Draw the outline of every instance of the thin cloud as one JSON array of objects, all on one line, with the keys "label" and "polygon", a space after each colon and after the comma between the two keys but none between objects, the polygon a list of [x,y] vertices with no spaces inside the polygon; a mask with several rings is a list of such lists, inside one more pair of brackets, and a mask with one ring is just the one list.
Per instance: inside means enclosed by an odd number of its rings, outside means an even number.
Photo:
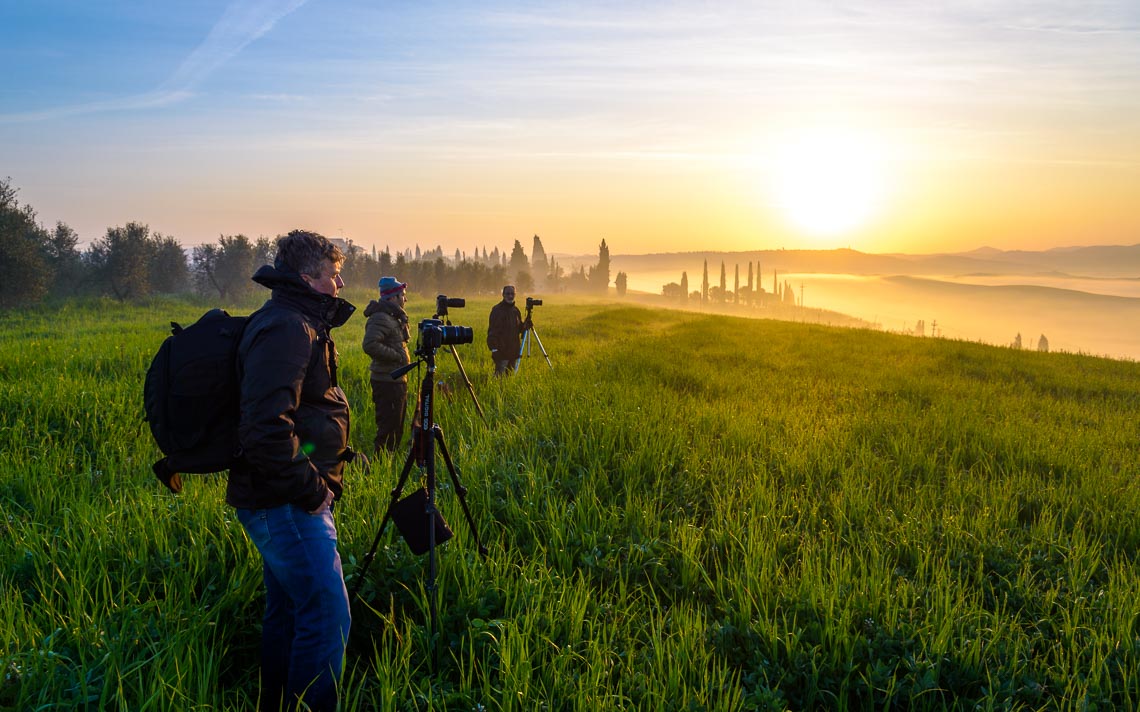
[{"label": "thin cloud", "polygon": [[278,21],[304,4],[308,0],[239,0],[231,4],[203,42],[183,62],[173,75],[159,87],[159,92],[177,92],[191,89],[219,69],[252,42],[268,33]]},{"label": "thin cloud", "polygon": [[159,108],[176,104],[190,97],[197,86],[221,68],[251,43],[271,31],[278,21],[305,4],[308,0],[236,0],[228,6],[220,19],[211,29],[205,40],[190,53],[173,74],[153,90],[145,93],[109,100],[28,112],[0,115],[0,123],[10,123],[47,120],[94,113]]}]

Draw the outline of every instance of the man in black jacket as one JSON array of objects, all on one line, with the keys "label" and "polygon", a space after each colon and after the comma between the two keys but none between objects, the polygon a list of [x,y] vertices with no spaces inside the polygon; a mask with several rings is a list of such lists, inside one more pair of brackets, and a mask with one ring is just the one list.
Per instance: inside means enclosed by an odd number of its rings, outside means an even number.
[{"label": "man in black jacket", "polygon": [[524,321],[518,307],[514,305],[516,291],[514,285],[506,285],[502,291],[503,300],[494,306],[490,312],[487,342],[494,363],[496,376],[507,374],[516,364],[521,354],[521,343],[522,335],[531,325],[530,320]]},{"label": "man in black jacket", "polygon": [[272,297],[249,319],[238,348],[241,377],[239,441],[243,454],[230,473],[226,498],[262,556],[266,598],[261,651],[261,709],[294,709],[301,701],[311,710],[336,710],[337,690],[350,623],[349,602],[343,577],[332,513],[333,501],[341,496],[350,422],[348,402],[337,382],[337,353],[329,331],[347,321],[356,307],[337,296],[344,284],[339,273],[345,255],[320,234],[296,230],[278,240],[274,266],[261,266],[252,280],[272,290]]}]

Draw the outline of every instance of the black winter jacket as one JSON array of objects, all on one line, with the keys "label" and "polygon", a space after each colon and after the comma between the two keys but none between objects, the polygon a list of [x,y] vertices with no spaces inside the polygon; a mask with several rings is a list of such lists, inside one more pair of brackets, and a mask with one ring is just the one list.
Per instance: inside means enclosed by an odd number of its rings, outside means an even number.
[{"label": "black winter jacket", "polygon": [[509,303],[504,300],[492,307],[489,318],[489,323],[486,341],[488,347],[492,352],[492,360],[513,360],[519,357],[521,349],[521,336],[524,330],[521,312],[513,303]]},{"label": "black winter jacket", "polygon": [[239,438],[242,454],[229,476],[226,501],[237,508],[271,508],[292,502],[310,512],[320,506],[330,488],[338,499],[343,491],[342,474],[350,427],[349,407],[344,393],[337,383],[337,353],[329,331],[346,322],[356,308],[343,299],[323,295],[310,288],[298,275],[265,265],[256,272],[252,280],[273,290],[271,298],[248,321],[238,349],[241,384]]}]

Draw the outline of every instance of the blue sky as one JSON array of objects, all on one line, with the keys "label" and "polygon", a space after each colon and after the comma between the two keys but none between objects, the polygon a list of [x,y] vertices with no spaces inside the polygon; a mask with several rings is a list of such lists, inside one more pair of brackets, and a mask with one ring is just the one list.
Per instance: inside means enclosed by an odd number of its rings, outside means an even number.
[{"label": "blue sky", "polygon": [[[990,246],[1014,248],[1140,243],[1140,2],[975,2],[938,5],[918,2],[410,3],[303,0],[174,3],[10,1],[0,4],[0,59],[8,70],[0,100],[0,170],[46,223],[67,222],[88,242],[113,226],[136,220],[193,245],[225,234],[273,235],[302,226],[369,244],[470,249],[478,245],[507,247],[536,233],[556,252],[592,252],[603,237],[619,252],[849,246],[870,251],[936,251]],[[787,181],[774,159],[782,147],[835,136],[872,146],[883,189],[842,234],[816,235],[788,214],[773,185]],[[844,183],[824,179],[841,173],[849,186],[872,175],[832,157],[805,156],[808,209],[835,213]]]}]

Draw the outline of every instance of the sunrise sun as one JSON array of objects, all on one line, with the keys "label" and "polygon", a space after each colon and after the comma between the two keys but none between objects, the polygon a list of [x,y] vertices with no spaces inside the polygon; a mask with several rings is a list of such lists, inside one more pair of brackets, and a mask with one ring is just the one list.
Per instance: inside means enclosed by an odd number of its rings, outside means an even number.
[{"label": "sunrise sun", "polygon": [[805,129],[783,136],[774,143],[766,158],[769,194],[776,209],[787,223],[806,238],[819,244],[844,237],[866,225],[881,209],[887,182],[884,145],[871,135],[848,130],[834,129]]}]

